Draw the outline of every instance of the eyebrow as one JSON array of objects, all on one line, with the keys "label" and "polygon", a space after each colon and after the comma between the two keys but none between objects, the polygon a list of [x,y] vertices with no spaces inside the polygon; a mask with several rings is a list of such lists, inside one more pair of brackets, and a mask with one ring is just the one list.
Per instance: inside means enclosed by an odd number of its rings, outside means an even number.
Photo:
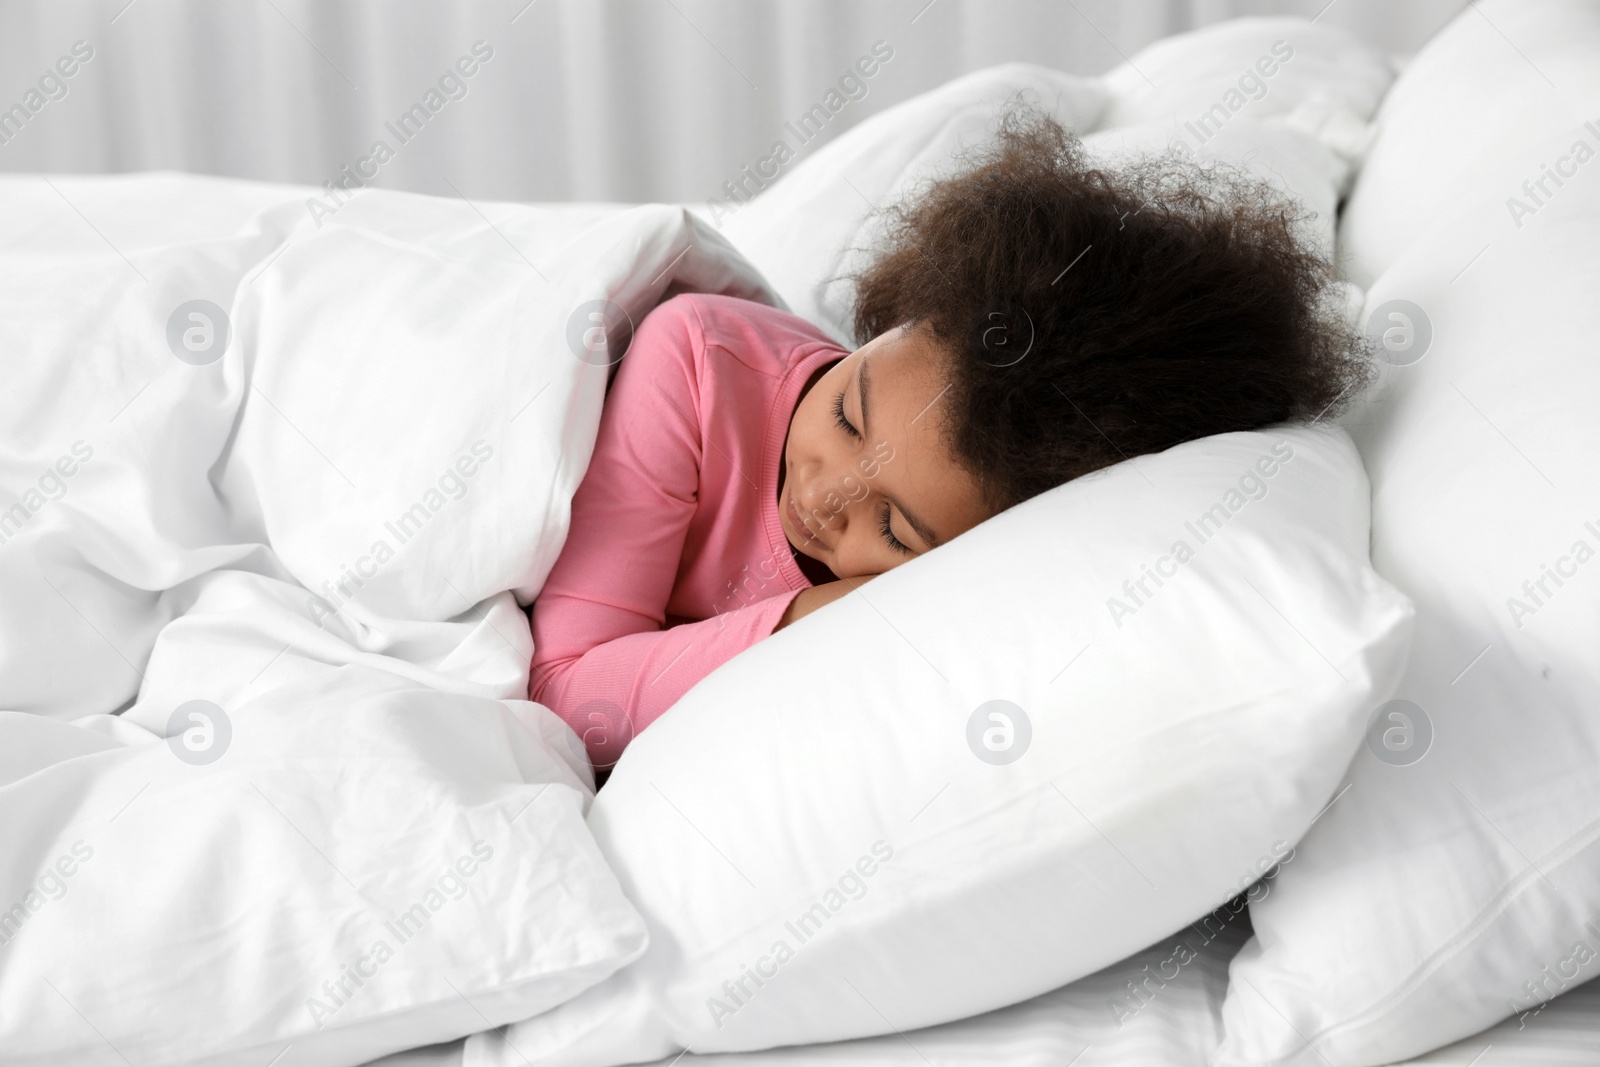
[{"label": "eyebrow", "polygon": [[[858,363],[858,397],[861,415],[863,440],[870,437],[869,421],[869,390],[868,367],[869,358],[864,357]],[[941,540],[926,523],[922,521],[894,497],[884,494],[890,503],[897,508],[930,550],[938,546]]]}]

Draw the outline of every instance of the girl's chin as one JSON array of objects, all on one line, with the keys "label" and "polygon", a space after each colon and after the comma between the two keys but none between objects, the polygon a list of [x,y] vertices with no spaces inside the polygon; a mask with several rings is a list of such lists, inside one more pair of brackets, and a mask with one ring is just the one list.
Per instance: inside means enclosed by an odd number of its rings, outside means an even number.
[{"label": "girl's chin", "polygon": [[792,550],[797,556],[801,557],[811,565],[827,574],[832,575],[832,571],[827,563],[805,547],[796,544],[794,538],[785,531],[785,536]]},{"label": "girl's chin", "polygon": [[815,554],[806,547],[796,543],[794,538],[786,533],[786,537],[793,551],[810,559],[817,562],[823,562]]}]

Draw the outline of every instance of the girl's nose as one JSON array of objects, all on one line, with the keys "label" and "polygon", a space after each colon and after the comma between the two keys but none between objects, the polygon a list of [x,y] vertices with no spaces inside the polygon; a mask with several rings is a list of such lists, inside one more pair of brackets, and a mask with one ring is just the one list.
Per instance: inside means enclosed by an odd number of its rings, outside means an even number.
[{"label": "girl's nose", "polygon": [[855,505],[835,488],[822,490],[809,505],[802,502],[802,507],[806,508],[805,517],[814,534],[830,546],[835,545],[846,529]]}]

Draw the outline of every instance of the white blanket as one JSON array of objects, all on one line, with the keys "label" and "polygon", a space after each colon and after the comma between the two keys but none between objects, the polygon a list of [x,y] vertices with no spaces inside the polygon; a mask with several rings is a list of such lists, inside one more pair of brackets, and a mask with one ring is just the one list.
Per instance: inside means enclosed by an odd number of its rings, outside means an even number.
[{"label": "white blanket", "polygon": [[116,178],[15,177],[0,183],[0,916],[0,1062],[265,1062],[292,1045],[296,1062],[345,1063],[523,1018],[575,994],[643,951],[644,930],[582,823],[593,786],[578,740],[545,709],[524,701],[531,641],[522,608],[540,588],[567,535],[570,499],[589,461],[608,374],[629,329],[669,291],[710,290],[776,303],[758,275],[717,235],[677,208],[489,204],[369,190],[338,200],[319,190],[167,175]]}]

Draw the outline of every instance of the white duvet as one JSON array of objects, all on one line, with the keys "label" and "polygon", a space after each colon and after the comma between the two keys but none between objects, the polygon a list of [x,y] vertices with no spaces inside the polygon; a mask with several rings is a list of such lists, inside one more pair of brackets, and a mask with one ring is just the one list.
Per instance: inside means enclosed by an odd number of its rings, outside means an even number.
[{"label": "white duvet", "polygon": [[717,291],[773,302],[758,275],[705,226],[673,207],[528,207],[365,191],[318,220],[306,209],[313,190],[158,174],[132,179],[0,179],[0,862],[0,1063],[267,1063],[292,1048],[294,1063],[350,1063],[522,1019],[569,998],[639,955],[645,931],[583,823],[593,784],[577,738],[547,710],[524,700],[531,643],[524,614],[565,541],[569,500],[589,460],[608,373],[629,328],[670,289]]}]

